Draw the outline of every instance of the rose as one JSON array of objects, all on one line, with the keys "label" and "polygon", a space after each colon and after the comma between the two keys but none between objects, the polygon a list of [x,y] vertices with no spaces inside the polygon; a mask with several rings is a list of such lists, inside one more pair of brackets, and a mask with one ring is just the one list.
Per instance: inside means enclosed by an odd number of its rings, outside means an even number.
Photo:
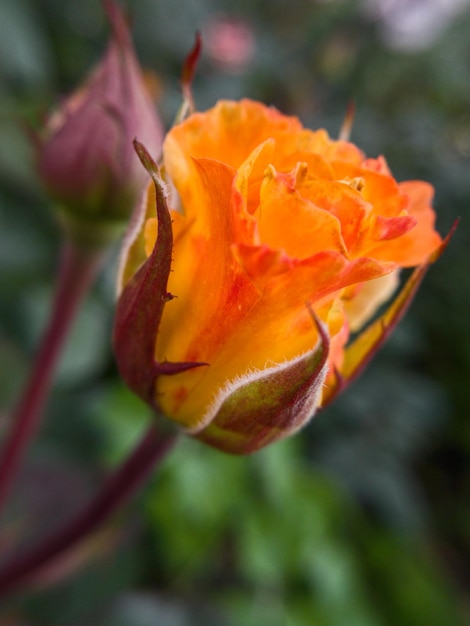
[{"label": "rose", "polygon": [[162,126],[149,93],[133,47],[125,19],[119,8],[110,0],[104,2],[113,31],[107,50],[89,78],[75,92],[71,94],[49,118],[37,143],[37,169],[48,191],[59,203],[66,216],[66,225],[73,230],[73,235],[83,236],[87,241],[99,238],[96,232],[114,225],[122,230],[146,184],[146,175],[134,151],[132,143],[136,135],[145,136],[147,146],[157,158],[160,154],[163,135]]},{"label": "rose", "polygon": [[[196,113],[169,131],[163,146],[163,162],[166,190],[146,160],[156,183],[158,220],[155,216],[155,191],[152,187],[124,248],[115,340],[118,363],[123,376],[136,392],[196,437],[225,450],[238,453],[250,452],[300,428],[341,386],[343,368],[349,379],[401,314],[417,286],[423,272],[420,268],[381,321],[366,332],[365,341],[345,350],[350,331],[361,328],[395,289],[401,267],[423,266],[443,245],[434,228],[434,213],[431,207],[432,186],[420,181],[396,183],[383,158],[367,159],[353,143],[331,140],[324,130],[308,131],[295,119],[254,101],[237,102],[222,101],[205,113]],[[171,210],[172,234],[165,224],[166,195]]]}]

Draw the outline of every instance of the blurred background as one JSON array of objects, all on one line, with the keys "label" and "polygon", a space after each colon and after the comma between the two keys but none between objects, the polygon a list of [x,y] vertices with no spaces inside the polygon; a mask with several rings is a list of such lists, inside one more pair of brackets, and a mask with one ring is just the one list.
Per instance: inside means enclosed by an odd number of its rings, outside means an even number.
[{"label": "blurred background", "polygon": [[[408,315],[361,379],[296,437],[246,458],[231,458],[191,440],[182,440],[132,505],[29,590],[0,604],[0,626],[155,626],[458,626],[470,624],[470,234],[470,4],[464,0],[224,0],[128,0],[135,42],[143,66],[151,72],[155,98],[167,128],[180,105],[179,73],[197,29],[203,34],[204,49],[193,91],[201,111],[222,98],[254,97],[300,118],[307,127],[324,127],[336,137],[349,101],[355,99],[356,115],[352,138],[369,156],[384,154],[398,180],[422,178],[435,184],[439,231],[446,233],[458,215],[463,219],[440,263],[431,269]],[[0,428],[5,431],[8,411],[21,389],[47,315],[58,258],[59,234],[54,214],[35,174],[31,147],[23,123],[39,124],[44,114],[80,81],[104,50],[108,28],[98,0],[0,0]],[[60,366],[43,428],[19,480],[0,539],[3,548],[34,539],[77,510],[134,443],[150,418],[146,408],[125,389],[117,377],[110,346],[117,254],[115,250],[81,313]]]}]

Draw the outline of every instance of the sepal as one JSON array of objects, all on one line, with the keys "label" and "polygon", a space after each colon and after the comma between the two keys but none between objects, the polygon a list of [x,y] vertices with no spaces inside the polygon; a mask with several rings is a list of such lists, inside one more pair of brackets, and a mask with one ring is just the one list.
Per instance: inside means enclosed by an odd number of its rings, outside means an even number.
[{"label": "sepal", "polygon": [[192,90],[192,85],[196,71],[197,65],[201,55],[202,47],[202,39],[200,33],[196,31],[195,42],[192,48],[188,54],[183,65],[181,77],[181,85],[183,97],[183,101],[173,124],[177,124],[184,120],[187,116],[195,111],[195,107]]},{"label": "sepal", "polygon": [[117,304],[113,337],[114,348],[119,372],[130,388],[145,401],[157,408],[157,401],[155,389],[157,377],[161,375],[173,375],[204,364],[183,362],[179,363],[157,362],[155,358],[156,339],[165,304],[174,297],[167,290],[168,279],[171,268],[171,259],[173,244],[173,239],[171,218],[166,199],[165,187],[156,164],[143,145],[135,140],[134,145],[139,158],[154,182],[156,193],[156,205],[158,225],[157,239],[151,255],[124,287]]},{"label": "sepal", "polygon": [[287,362],[258,372],[250,373],[230,383],[220,392],[206,415],[204,422],[208,425],[190,434],[210,445],[226,452],[234,454],[249,454],[275,441],[290,435],[305,425],[314,414],[319,402],[328,368],[329,338],[325,327],[311,312],[319,334],[319,339],[314,349],[301,356]]}]

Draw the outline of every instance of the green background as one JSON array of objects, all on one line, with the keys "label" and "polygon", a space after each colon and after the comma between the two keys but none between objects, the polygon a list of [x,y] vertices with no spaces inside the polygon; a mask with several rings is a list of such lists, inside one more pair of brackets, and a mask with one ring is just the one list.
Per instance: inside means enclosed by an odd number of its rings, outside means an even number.
[{"label": "green background", "polygon": [[[198,28],[204,34],[217,15],[241,18],[252,31],[256,49],[250,62],[236,73],[218,65],[206,50],[193,88],[197,107],[203,110],[222,98],[252,97],[274,105],[286,113],[299,115],[306,127],[326,127],[334,137],[338,132],[349,100],[356,100],[356,116],[352,138],[370,157],[383,153],[398,180],[422,178],[435,184],[439,231],[446,233],[458,215],[462,221],[446,253],[430,271],[408,315],[361,379],[296,437],[246,458],[231,458],[191,440],[182,440],[133,503],[38,587],[1,603],[0,626],[75,626],[93,624],[108,626],[455,626],[470,624],[470,329],[470,255],[468,228],[470,189],[470,11],[463,10],[424,45],[415,34],[406,48],[390,44],[383,16],[364,10],[374,2],[280,0],[232,2],[204,0],[138,0],[128,3],[137,50],[144,66],[157,74],[160,86],[159,107],[166,126],[170,125],[180,101],[178,74]],[[24,121],[38,125],[43,114],[80,81],[102,52],[108,28],[97,0],[0,0],[0,426],[5,431],[8,412],[22,387],[47,315],[60,244],[55,216],[35,174]],[[110,346],[117,248],[82,310],[60,366],[41,435],[31,450],[0,534],[2,547],[32,541],[78,509],[132,445],[149,419],[148,410],[119,383]]]}]

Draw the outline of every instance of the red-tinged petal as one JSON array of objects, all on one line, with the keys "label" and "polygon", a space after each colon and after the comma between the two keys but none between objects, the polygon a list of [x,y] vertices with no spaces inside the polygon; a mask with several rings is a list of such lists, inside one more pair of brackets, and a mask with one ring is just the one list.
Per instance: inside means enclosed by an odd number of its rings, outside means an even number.
[{"label": "red-tinged petal", "polygon": [[438,250],[442,243],[442,237],[434,230],[435,214],[431,205],[434,193],[432,186],[422,181],[408,181],[399,183],[399,190],[407,200],[406,208],[410,216],[416,220],[416,226],[395,241],[388,241],[377,247],[372,247],[369,253],[374,257],[384,260],[394,260],[404,267],[410,267],[424,263],[434,250]]},{"label": "red-tinged petal", "polygon": [[267,281],[278,275],[292,270],[294,266],[294,261],[286,254],[281,250],[274,250],[265,245],[261,246],[249,246],[241,244],[235,245],[232,246],[234,256],[240,266],[253,283],[261,290],[263,290]]},{"label": "red-tinged petal", "polygon": [[424,263],[429,256],[440,247],[442,243],[442,239],[429,223],[430,221],[426,214],[422,220],[419,215],[411,216],[418,221],[416,225],[409,231],[403,235],[393,240],[386,240],[375,246],[371,246],[367,251],[368,255],[377,259],[385,262],[389,261],[398,263],[401,267],[412,267]]},{"label": "red-tinged petal", "polygon": [[381,174],[384,174],[391,177],[391,172],[389,168],[385,158],[382,156],[375,158],[368,158],[363,162],[362,167],[363,167]]},{"label": "red-tinged petal", "polygon": [[274,367],[250,373],[227,384],[219,393],[204,417],[201,431],[192,434],[204,442],[224,451],[235,454],[249,454],[275,441],[294,433],[307,423],[316,410],[328,368],[329,339],[325,329],[317,322],[320,337],[317,346],[306,354]]},{"label": "red-tinged petal", "polygon": [[190,230],[175,243],[173,255],[173,269],[169,281],[169,289],[176,297],[167,308],[163,317],[157,349],[158,359],[199,361],[212,362],[214,354],[232,327],[259,296],[253,284],[238,265],[232,254],[231,243],[242,239],[243,219],[235,219],[236,204],[233,200],[233,194],[239,194],[233,189],[234,171],[222,163],[209,159],[193,161],[197,174],[192,183],[198,190],[199,217]]},{"label": "red-tinged petal", "polygon": [[136,150],[142,162],[153,179],[156,189],[158,224],[158,233],[157,242],[151,255],[145,263],[125,285],[117,304],[113,339],[118,367],[121,375],[132,390],[151,405],[156,406],[154,391],[156,379],[159,374],[175,374],[202,364],[199,363],[157,363],[154,358],[155,342],[165,305],[172,297],[167,290],[167,282],[171,267],[171,257],[173,241],[170,214],[167,207],[164,189],[160,180],[158,168],[142,145],[135,142]]},{"label": "red-tinged petal", "polygon": [[396,238],[401,237],[417,225],[417,220],[414,216],[407,215],[395,217],[388,217],[378,216],[376,219],[373,237],[379,241],[396,239]]}]

